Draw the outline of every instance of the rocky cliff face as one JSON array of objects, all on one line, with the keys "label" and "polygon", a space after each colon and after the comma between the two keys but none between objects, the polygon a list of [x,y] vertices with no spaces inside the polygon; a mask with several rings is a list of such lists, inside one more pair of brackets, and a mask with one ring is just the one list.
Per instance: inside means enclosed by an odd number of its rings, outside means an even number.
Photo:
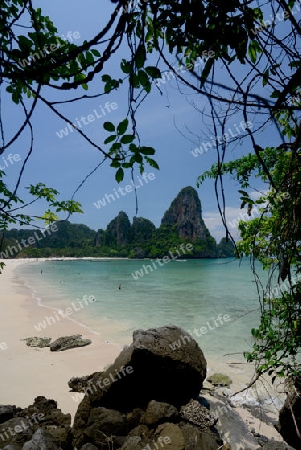
[{"label": "rocky cliff face", "polygon": [[105,233],[104,240],[106,245],[110,246],[114,245],[121,246],[125,246],[129,243],[130,239],[131,228],[131,224],[127,215],[125,212],[121,211],[108,225]]},{"label": "rocky cliff face", "polygon": [[161,225],[167,224],[172,225],[176,225],[178,229],[179,235],[182,238],[188,238],[191,242],[198,238],[205,240],[209,233],[209,232],[202,218],[202,212],[201,203],[195,189],[191,187],[186,187],[181,190],[177,196],[172,202],[169,208],[165,213],[161,222]]}]

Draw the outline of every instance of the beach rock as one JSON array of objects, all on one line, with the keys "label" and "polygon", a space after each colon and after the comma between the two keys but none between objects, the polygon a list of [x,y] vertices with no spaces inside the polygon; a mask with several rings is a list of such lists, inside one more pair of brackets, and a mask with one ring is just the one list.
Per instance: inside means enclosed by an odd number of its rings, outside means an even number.
[{"label": "beach rock", "polygon": [[31,439],[32,435],[35,430],[31,427],[29,422],[23,417],[15,417],[3,423],[0,426],[0,442],[3,447],[10,445],[21,445],[21,449],[24,443],[30,439]]},{"label": "beach rock", "polygon": [[264,447],[259,447],[258,450],[296,450],[285,442],[273,442],[271,441],[269,442],[262,446]]},{"label": "beach rock", "polygon": [[68,336],[59,338],[50,344],[50,351],[63,351],[74,348],[79,347],[87,346],[93,342],[89,339],[82,339],[82,335],[71,335],[73,336]]},{"label": "beach rock", "polygon": [[211,427],[216,423],[218,419],[210,413],[210,411],[196,400],[192,400],[185,405],[181,407],[180,414],[182,418],[203,429],[207,429]]},{"label": "beach rock", "polygon": [[41,338],[43,337],[31,337],[27,338],[21,340],[24,341],[25,341],[27,346],[34,347],[44,348],[45,347],[50,347],[50,343],[52,338],[47,337]]},{"label": "beach rock", "polygon": [[60,409],[57,408],[57,402],[53,400],[47,399],[43,396],[38,396],[34,401],[34,403],[21,411],[19,415],[27,418],[31,425],[31,429],[34,431],[39,428],[51,435],[54,443],[60,448],[67,450],[72,449],[71,438],[71,415],[62,413]]},{"label": "beach rock", "polygon": [[16,406],[14,405],[0,405],[0,424],[14,417],[14,416],[16,412]]},{"label": "beach rock", "polygon": [[72,392],[85,392],[85,389],[87,389],[91,383],[95,383],[96,379],[97,379],[101,376],[103,372],[94,372],[93,374],[80,377],[73,377],[68,381],[68,385],[70,388]]},{"label": "beach rock", "polygon": [[239,415],[222,396],[215,395],[215,396],[206,395],[206,400],[209,405],[211,413],[218,419],[215,425],[215,427],[224,443],[229,445],[232,450],[240,450],[242,449],[257,450],[259,445],[258,442],[249,431],[247,426]]},{"label": "beach rock", "polygon": [[[133,333],[133,343],[122,351],[115,361],[85,392],[85,396],[79,406],[74,421],[74,446],[80,448],[85,442],[84,431],[87,425],[92,408],[103,407],[116,410],[122,413],[129,413],[136,408],[146,409],[151,400],[167,403],[177,408],[187,403],[192,398],[197,398],[206,375],[206,361],[202,351],[195,340],[182,329],[173,325],[147,330],[138,330]],[[175,347],[175,342],[181,344]]]},{"label": "beach rock", "polygon": [[223,442],[216,433],[214,433],[209,430],[204,431],[199,429],[199,427],[194,426],[190,424],[184,423],[180,423],[179,426],[180,429],[184,438],[185,444],[185,450],[198,450],[202,449],[207,450],[222,450],[222,446]]},{"label": "beach rock", "polygon": [[89,443],[87,444],[86,444],[83,446],[82,446],[80,450],[97,450],[99,449],[95,446]]},{"label": "beach rock", "polygon": [[23,450],[60,450],[60,447],[59,447],[53,442],[52,437],[50,434],[39,428],[33,435],[31,440],[25,443],[22,449]]},{"label": "beach rock", "polygon": [[216,373],[212,375],[208,377],[207,376],[207,381],[208,381],[215,386],[225,386],[229,387],[232,382],[232,381],[228,376],[221,373]]},{"label": "beach rock", "polygon": [[[301,449],[301,440],[298,436],[296,430],[296,425],[301,435],[301,379],[291,380],[291,379],[286,381],[287,391],[287,397],[283,406],[279,414],[279,421],[278,430],[286,442],[297,449]],[[294,420],[297,422],[295,426]],[[293,419],[292,411],[294,415]]]},{"label": "beach rock", "polygon": [[142,424],[149,426],[157,425],[165,421],[169,421],[173,422],[177,418],[179,414],[178,409],[173,406],[167,403],[159,402],[152,400],[148,405],[146,411],[142,416],[140,420]]}]

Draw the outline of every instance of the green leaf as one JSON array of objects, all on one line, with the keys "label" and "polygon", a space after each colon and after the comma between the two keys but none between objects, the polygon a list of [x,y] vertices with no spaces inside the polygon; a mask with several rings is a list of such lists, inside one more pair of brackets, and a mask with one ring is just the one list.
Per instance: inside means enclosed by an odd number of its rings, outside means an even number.
[{"label": "green leaf", "polygon": [[202,70],[201,79],[200,87],[201,89],[204,85],[210,73],[212,67],[214,63],[214,59],[213,58],[209,58],[206,63],[204,69]]},{"label": "green leaf", "polygon": [[151,66],[149,66],[145,68],[146,73],[152,78],[154,79],[156,78],[160,78],[161,76],[161,72],[157,67]]},{"label": "green leaf", "polygon": [[143,146],[144,147],[140,147],[140,152],[145,155],[154,155],[155,153],[155,149],[151,147]]},{"label": "green leaf", "polygon": [[87,61],[89,64],[93,64],[94,62],[93,54],[89,52],[86,52],[85,56]]},{"label": "green leaf", "polygon": [[264,86],[268,83],[269,77],[269,71],[268,69],[264,72],[263,77],[263,86]]},{"label": "green leaf", "polygon": [[122,167],[120,167],[117,171],[115,175],[115,178],[118,183],[120,183],[124,178],[124,171]]},{"label": "green leaf", "polygon": [[135,138],[135,136],[133,135],[123,135],[121,139],[120,140],[121,143],[124,144],[130,144]]},{"label": "green leaf", "polygon": [[131,69],[131,64],[127,61],[124,59],[123,59],[120,65],[121,67],[121,71],[122,69],[123,73],[128,74],[131,72],[132,68]]},{"label": "green leaf", "polygon": [[145,58],[146,60],[145,54],[145,50],[143,46],[141,45],[140,45],[137,50],[135,57],[136,68],[139,69],[140,69],[144,66]]},{"label": "green leaf", "polygon": [[104,122],[103,125],[103,127],[106,131],[113,132],[115,131],[115,127],[113,123],[109,122]]},{"label": "green leaf", "polygon": [[274,90],[270,97],[273,98],[279,98],[280,94],[280,91],[278,90]]},{"label": "green leaf", "polygon": [[102,81],[105,82],[110,82],[111,81],[111,77],[109,75],[105,74],[102,76]]},{"label": "green leaf", "polygon": [[118,135],[123,135],[127,129],[128,127],[128,123],[129,123],[127,118],[125,119],[121,122],[119,124],[117,127],[117,131]]},{"label": "green leaf", "polygon": [[144,86],[145,86],[149,81],[147,73],[143,70],[139,70],[138,75],[139,81],[143,87]]},{"label": "green leaf", "polygon": [[104,142],[104,144],[107,144],[115,140],[117,136],[116,135],[112,135],[108,137],[107,137]]},{"label": "green leaf", "polygon": [[158,170],[160,169],[159,166],[156,161],[150,158],[146,157],[146,159],[150,166]]},{"label": "green leaf", "polygon": [[94,56],[98,57],[102,56],[101,55],[98,50],[94,49],[91,49],[91,53],[92,52]]}]

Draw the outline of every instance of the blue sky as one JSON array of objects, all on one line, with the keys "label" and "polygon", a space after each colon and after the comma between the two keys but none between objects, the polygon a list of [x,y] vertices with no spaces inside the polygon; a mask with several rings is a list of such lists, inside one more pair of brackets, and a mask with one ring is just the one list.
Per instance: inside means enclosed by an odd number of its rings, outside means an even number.
[{"label": "blue sky", "polygon": [[[189,185],[195,187],[198,175],[209,168],[216,160],[216,153],[214,149],[196,157],[190,153],[204,141],[210,141],[209,119],[203,122],[202,117],[190,103],[195,103],[201,110],[206,104],[206,100],[194,94],[185,87],[181,87],[181,94],[176,79],[161,86],[162,93],[154,86],[150,95],[142,105],[138,117],[138,127],[143,145],[151,146],[156,149],[155,158],[160,167],[160,172],[146,166],[146,173],[154,173],[155,178],[147,183],[143,183],[137,191],[139,206],[138,215],[152,220],[155,225],[159,226],[162,216],[178,192],[184,187]],[[21,184],[19,195],[23,198],[26,194],[25,186],[31,183],[43,182],[59,191],[64,199],[70,198],[74,191],[87,174],[103,159],[99,151],[92,147],[75,131],[61,138],[57,134],[68,126],[43,105],[39,105],[34,115],[33,122],[35,129],[34,150]],[[109,163],[105,162],[89,179],[74,197],[83,205],[84,214],[75,214],[70,220],[77,223],[83,223],[96,230],[105,227],[123,209],[131,220],[135,214],[135,200],[134,193],[130,192],[97,209],[94,204],[120,188],[130,184],[130,173],[126,173],[125,178],[119,185],[114,181],[115,169],[109,168]],[[66,36],[69,31],[76,32],[81,36],[73,42],[79,44],[85,39],[90,39],[100,28],[109,16],[113,6],[109,1],[90,0],[87,5],[82,2],[67,0],[63,1],[53,0],[49,2],[34,2],[36,6],[42,6],[44,14],[49,15],[58,29],[58,34]],[[83,131],[93,140],[101,145],[107,135],[102,126],[105,119],[117,124],[126,116],[127,106],[127,93],[125,88],[102,97],[59,106],[59,109],[72,121],[83,116],[93,115],[95,119],[82,127]],[[201,200],[204,220],[212,235],[219,241],[225,234],[218,212],[212,181],[206,181],[198,191]],[[237,183],[227,179],[225,184],[229,221],[236,218],[240,215]],[[7,98],[5,104],[5,122],[8,132],[6,139],[10,138],[21,122],[17,107]],[[9,153],[20,155],[21,161],[25,158],[29,145],[29,133],[26,132],[9,150],[0,157],[0,166]],[[249,140],[245,139],[229,147],[229,157],[238,157],[248,152],[251,148]],[[15,162],[6,168],[7,181],[12,187],[22,163]],[[119,70],[120,59],[127,54],[118,53],[103,72],[114,76]],[[26,212],[33,214],[41,214],[44,204],[34,204]],[[102,83],[98,75],[89,90],[90,94],[96,92]],[[272,143],[274,130],[268,129],[263,135],[263,141]],[[192,142],[184,138],[175,127],[175,123],[182,132],[189,136],[188,129],[196,135]],[[235,123],[238,127],[242,117],[239,115],[232,117],[230,129],[235,133]],[[115,103],[115,110],[108,106],[105,117],[99,117],[106,102]],[[62,100],[70,97],[70,93],[61,93],[54,98]],[[134,179],[138,181],[139,171],[135,169]],[[85,92],[78,89],[75,95],[80,95]]]}]

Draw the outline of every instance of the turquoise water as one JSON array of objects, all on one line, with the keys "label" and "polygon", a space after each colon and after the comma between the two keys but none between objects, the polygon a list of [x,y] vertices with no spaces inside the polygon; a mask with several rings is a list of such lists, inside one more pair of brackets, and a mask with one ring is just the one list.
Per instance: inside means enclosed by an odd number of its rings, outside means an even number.
[{"label": "turquoise water", "polygon": [[[71,305],[73,312],[71,318],[84,324],[102,336],[104,340],[122,345],[131,343],[133,330],[140,328],[145,329],[170,324],[179,325],[192,334],[199,343],[206,356],[216,359],[222,358],[224,354],[242,352],[249,349],[252,343],[250,329],[258,323],[258,311],[252,311],[259,307],[256,289],[248,259],[241,262],[228,259],[209,259],[207,260],[189,260],[185,262],[171,261],[163,266],[153,265],[154,270],[135,280],[131,274],[152,262],[132,260],[117,260],[92,262],[86,260],[33,262],[20,266],[17,271],[24,283],[33,290],[34,296],[42,305],[52,308],[64,310]],[[96,302],[83,302],[84,297],[95,296]]]},{"label": "turquoise water", "polygon": [[[36,303],[37,307],[44,307],[45,317],[57,314],[58,310],[70,309],[72,313],[69,317],[90,329],[106,342],[118,345],[121,349],[132,342],[132,332],[137,329],[146,329],[171,324],[179,325],[192,335],[199,344],[206,358],[208,368],[207,373],[220,372],[229,375],[233,382],[231,389],[234,393],[247,385],[254,373],[254,367],[246,362],[242,353],[251,349],[253,341],[250,330],[258,325],[259,313],[259,305],[256,285],[248,259],[239,262],[231,259],[205,259],[203,260],[171,261],[161,267],[157,264],[153,265],[153,271],[146,274],[142,266],[152,264],[152,261],[124,260],[99,261],[93,262],[86,260],[32,262],[18,266],[16,273],[19,281],[31,289],[32,294],[28,301]],[[257,403],[257,392],[249,390],[238,398],[239,402]],[[33,335],[51,336],[51,326],[37,334],[33,327]],[[142,269],[144,275],[135,280],[131,273]],[[277,401],[278,394],[272,391],[273,405],[282,403]],[[265,388],[262,393],[265,404],[269,401]],[[266,279],[266,274],[258,269],[261,275]],[[97,301],[88,301],[93,296]]]}]

